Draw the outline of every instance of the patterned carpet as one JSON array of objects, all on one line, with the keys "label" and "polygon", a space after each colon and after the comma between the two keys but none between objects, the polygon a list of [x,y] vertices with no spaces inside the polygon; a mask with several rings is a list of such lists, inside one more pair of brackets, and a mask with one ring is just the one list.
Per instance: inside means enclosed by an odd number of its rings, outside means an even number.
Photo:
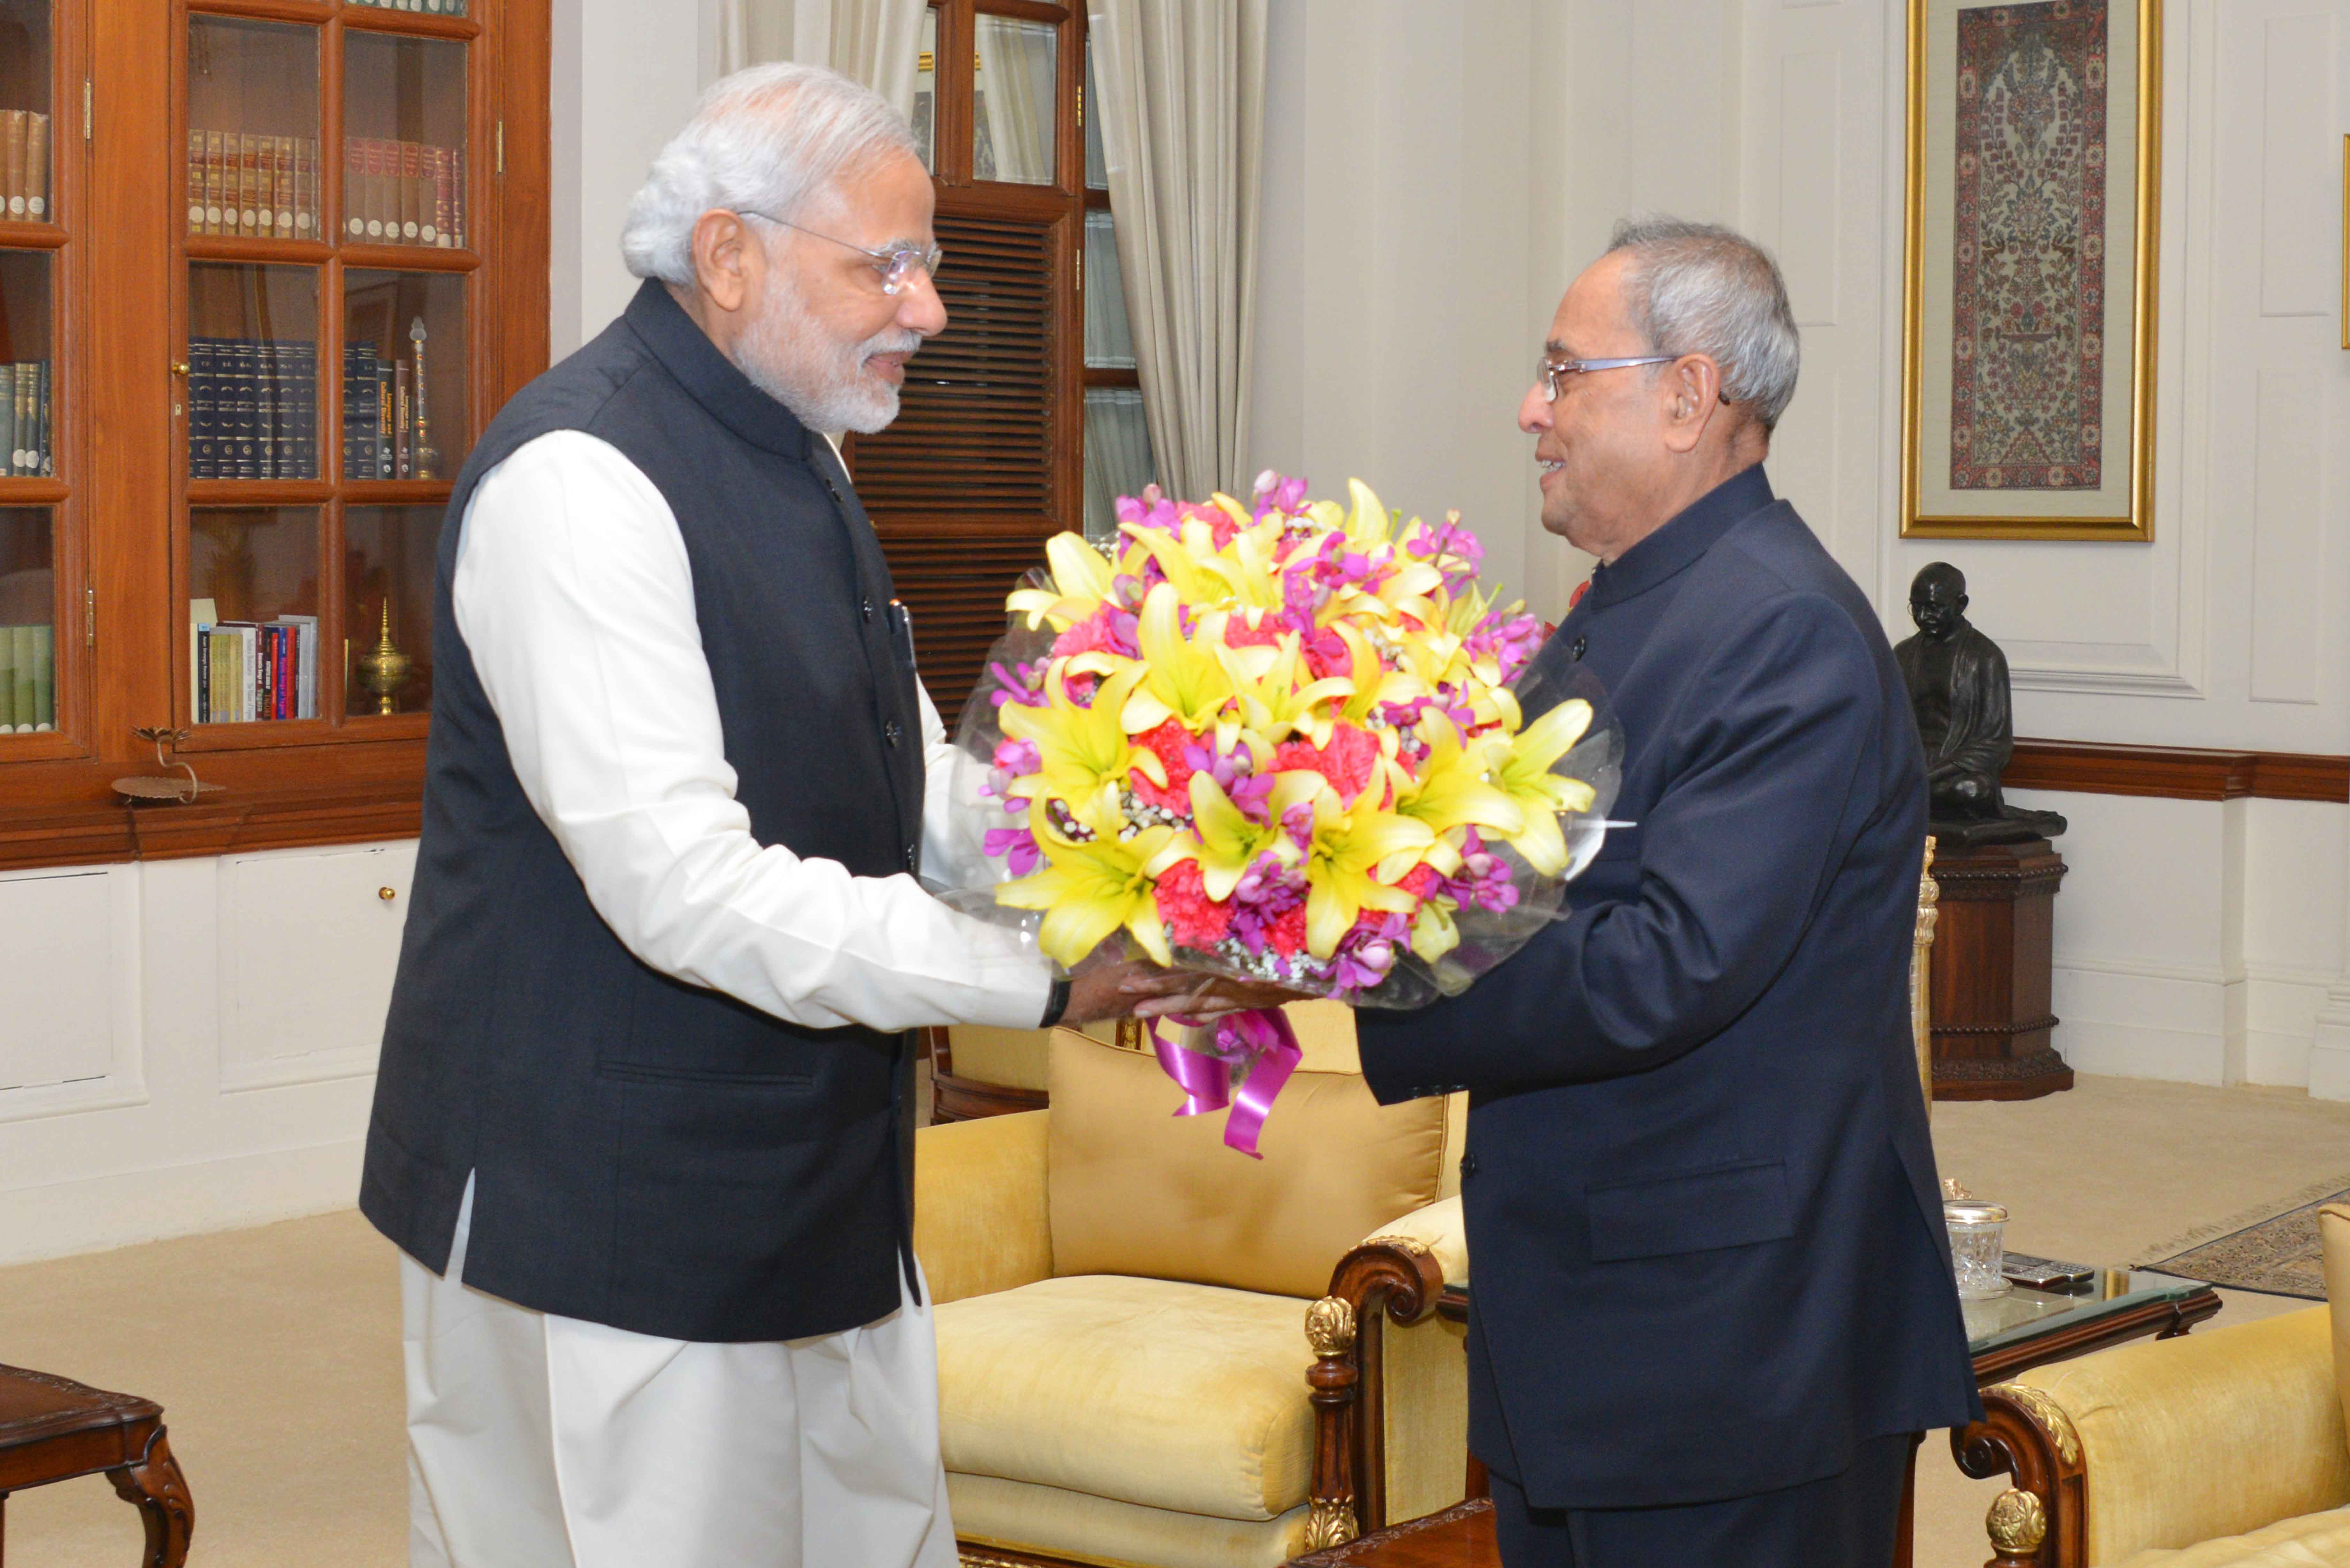
[{"label": "patterned carpet", "polygon": [[2203,1228],[2152,1250],[2137,1266],[2227,1287],[2317,1301],[2326,1299],[2316,1210],[2329,1203],[2350,1201],[2350,1175],[2330,1179],[2256,1210]]}]

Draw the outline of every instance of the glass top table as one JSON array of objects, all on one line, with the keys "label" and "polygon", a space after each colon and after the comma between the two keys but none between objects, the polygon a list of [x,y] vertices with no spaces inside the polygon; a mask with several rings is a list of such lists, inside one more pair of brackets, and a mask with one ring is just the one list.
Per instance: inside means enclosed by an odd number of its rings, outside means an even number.
[{"label": "glass top table", "polygon": [[2174,1336],[2220,1311],[2220,1302],[2210,1284],[2145,1271],[2107,1270],[2085,1292],[2069,1294],[2016,1286],[2002,1296],[1960,1303],[1978,1383],[1998,1382],[2027,1367],[2068,1358],[2132,1338]]}]

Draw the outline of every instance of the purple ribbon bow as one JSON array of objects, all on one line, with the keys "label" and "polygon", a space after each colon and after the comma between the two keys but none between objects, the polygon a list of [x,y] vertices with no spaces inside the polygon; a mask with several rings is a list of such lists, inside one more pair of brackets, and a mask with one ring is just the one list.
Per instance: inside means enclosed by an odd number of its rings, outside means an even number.
[{"label": "purple ribbon bow", "polygon": [[[1243,1011],[1218,1020],[1211,1045],[1205,1050],[1188,1047],[1160,1034],[1157,1019],[1150,1022],[1149,1032],[1160,1066],[1187,1096],[1175,1116],[1193,1116],[1232,1106],[1222,1138],[1226,1145],[1255,1158],[1263,1158],[1257,1147],[1259,1134],[1274,1099],[1302,1060],[1302,1050],[1286,1015],[1278,1009]],[[1201,1027],[1190,1019],[1173,1017],[1170,1022],[1190,1027]]]}]

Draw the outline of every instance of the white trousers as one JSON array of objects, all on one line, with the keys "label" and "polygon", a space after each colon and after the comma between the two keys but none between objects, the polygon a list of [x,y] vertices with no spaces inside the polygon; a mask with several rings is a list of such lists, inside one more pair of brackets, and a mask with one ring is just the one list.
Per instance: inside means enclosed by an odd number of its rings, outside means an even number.
[{"label": "white trousers", "polygon": [[421,1568],[955,1568],[957,1561],[940,1449],[935,1340],[929,1307],[907,1295],[888,1317],[843,1333],[782,1343],[711,1344],[664,1340],[523,1308],[461,1283],[473,1194],[469,1179],[445,1278],[402,1255],[401,1271],[411,1504],[411,1565]]}]

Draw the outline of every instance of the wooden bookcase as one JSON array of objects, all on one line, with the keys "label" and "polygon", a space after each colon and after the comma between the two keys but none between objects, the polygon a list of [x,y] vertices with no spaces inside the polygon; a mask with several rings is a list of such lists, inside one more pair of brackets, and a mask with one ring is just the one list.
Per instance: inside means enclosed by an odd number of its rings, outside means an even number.
[{"label": "wooden bookcase", "polygon": [[[432,550],[454,474],[489,414],[547,362],[548,0],[411,0],[418,9],[308,0],[0,0],[0,106],[48,115],[47,212],[37,221],[0,216],[0,364],[47,362],[54,475],[0,477],[0,628],[47,627],[24,639],[0,629],[8,672],[19,646],[48,649],[50,729],[0,733],[0,869],[393,837],[417,830],[430,680]],[[206,722],[204,678],[229,669],[198,657],[194,614],[223,622],[311,621],[310,716]],[[177,750],[216,791],[194,805],[121,805],[113,779],[160,771],[140,726],[189,731]],[[386,702],[360,674],[387,628],[411,668]],[[368,411],[404,403],[379,444]],[[384,473],[380,447],[408,465]]]}]

